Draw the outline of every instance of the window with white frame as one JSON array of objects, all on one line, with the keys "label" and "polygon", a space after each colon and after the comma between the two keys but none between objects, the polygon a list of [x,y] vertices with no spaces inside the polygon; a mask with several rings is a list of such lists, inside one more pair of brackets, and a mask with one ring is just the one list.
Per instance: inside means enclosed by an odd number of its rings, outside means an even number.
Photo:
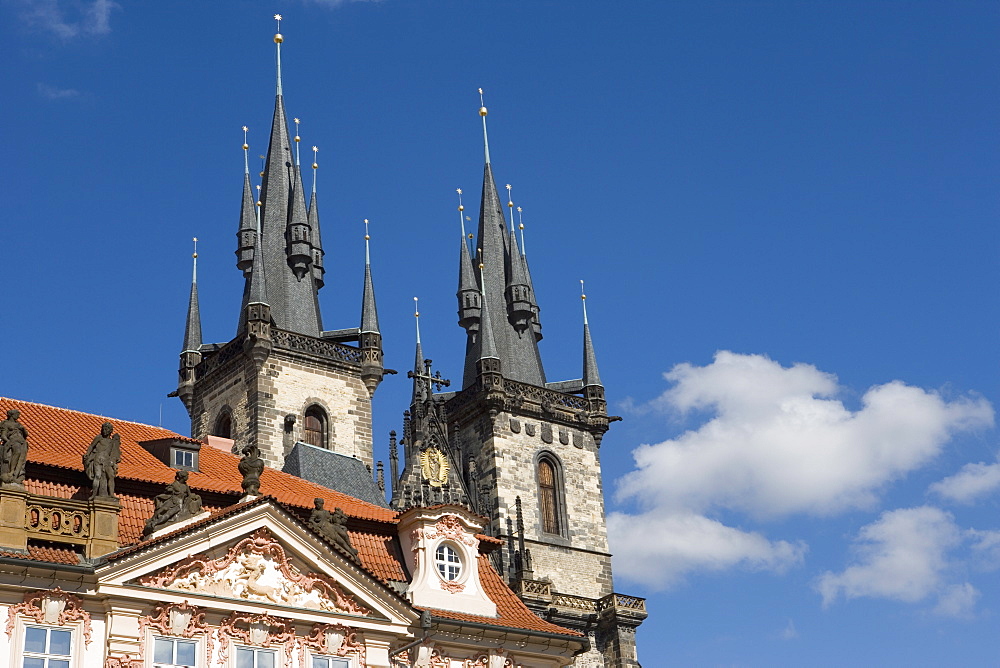
[{"label": "window with white frame", "polygon": [[72,631],[68,630],[30,625],[25,627],[23,658],[22,668],[69,668],[71,664]]},{"label": "window with white frame", "polygon": [[440,575],[444,580],[449,581],[455,580],[460,576],[462,568],[462,563],[458,552],[452,547],[446,544],[440,544],[435,551],[435,564]]},{"label": "window with white frame", "polygon": [[277,668],[277,658],[275,650],[250,648],[246,647],[236,647],[236,664],[235,668]]},{"label": "window with white frame", "polygon": [[153,668],[195,668],[197,664],[196,655],[197,641],[160,637],[154,637]]},{"label": "window with white frame", "polygon": [[318,656],[312,656],[311,668],[351,668],[351,663],[350,659],[338,657]]}]

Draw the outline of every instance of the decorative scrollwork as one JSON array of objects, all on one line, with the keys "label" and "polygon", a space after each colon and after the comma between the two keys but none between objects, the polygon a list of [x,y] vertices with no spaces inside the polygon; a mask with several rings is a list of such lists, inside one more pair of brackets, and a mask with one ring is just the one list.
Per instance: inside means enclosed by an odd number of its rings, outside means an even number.
[{"label": "decorative scrollwork", "polygon": [[69,622],[82,620],[85,645],[89,645],[91,638],[91,618],[90,613],[83,609],[81,599],[75,595],[64,591],[58,588],[46,591],[25,592],[22,603],[11,606],[8,610],[8,617],[6,631],[9,638],[12,634],[18,614],[23,615],[32,619],[37,623],[62,626]]}]

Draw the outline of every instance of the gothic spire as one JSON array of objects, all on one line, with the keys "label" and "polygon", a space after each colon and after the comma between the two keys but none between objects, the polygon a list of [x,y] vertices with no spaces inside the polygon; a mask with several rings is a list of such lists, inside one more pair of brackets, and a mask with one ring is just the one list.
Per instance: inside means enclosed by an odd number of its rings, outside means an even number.
[{"label": "gothic spire", "polygon": [[414,311],[416,340],[415,347],[415,357],[413,371],[413,387],[411,399],[411,405],[415,406],[420,401],[424,398],[421,394],[420,385],[421,381],[419,377],[424,374],[424,358],[422,350],[419,319],[420,318],[418,297],[414,297]]},{"label": "gothic spire", "polygon": [[197,238],[193,238],[194,250],[192,257],[193,262],[192,279],[182,353],[193,352],[198,352],[202,343],[202,333],[197,285]]},{"label": "gothic spire", "polygon": [[378,318],[374,291],[371,274],[370,255],[370,246],[369,248],[370,237],[368,227],[369,223],[368,219],[365,219],[365,268],[361,324],[360,333],[378,333],[379,329]]},{"label": "gothic spire", "polygon": [[245,306],[253,304],[262,304],[269,305],[266,286],[267,283],[262,251],[263,247],[260,243],[260,239],[258,236],[257,245],[252,260],[252,264],[245,302]]},{"label": "gothic spire", "polygon": [[527,281],[533,314],[532,323],[532,329],[537,342],[543,338],[540,320],[540,309],[537,304],[530,272],[530,267],[527,260],[526,253],[526,248],[522,215],[522,209],[519,205],[517,208],[518,216],[518,225],[520,232],[520,254],[524,272]]},{"label": "gothic spire", "polygon": [[306,211],[304,193],[300,172],[293,159],[281,83],[280,54],[283,37],[280,32],[273,37],[276,44],[276,90],[275,105],[269,142],[263,173],[260,220],[260,239],[262,262],[266,276],[267,299],[275,325],[283,329],[311,336],[319,336],[322,326],[311,265],[313,261],[312,233]]},{"label": "gothic spire", "polygon": [[313,146],[314,159],[312,164],[313,174],[311,195],[308,210],[308,220],[312,234],[312,241],[313,256],[312,267],[313,279],[317,291],[325,285],[324,277],[325,271],[323,264],[324,252],[322,248],[319,219],[317,193],[316,188],[318,164],[318,148]]},{"label": "gothic spire", "polygon": [[238,247],[236,254],[238,259],[237,266],[244,274],[244,278],[248,278],[252,262],[254,247],[256,243],[258,222],[255,200],[252,193],[249,170],[247,134],[248,130],[247,126],[243,126],[244,138],[243,146],[245,165],[245,169],[239,228],[237,233]]},{"label": "gothic spire", "polygon": [[596,357],[591,337],[586,307],[586,295],[584,291],[584,283],[581,279],[581,299],[583,307],[584,338],[583,345],[583,387],[602,386],[597,364]]},{"label": "gothic spire", "polygon": [[459,325],[467,330],[470,335],[470,342],[479,329],[480,321],[481,297],[480,288],[477,282],[468,248],[465,225],[464,206],[462,202],[462,191],[459,187],[456,191],[459,197],[459,203],[458,207],[460,222],[461,236],[459,281],[457,294],[458,304]]},{"label": "gothic spire", "polygon": [[[491,323],[489,302],[487,296],[486,280],[482,278],[482,324],[478,360],[500,360],[500,358],[494,338]],[[484,267],[482,261],[480,264],[480,273],[482,274]],[[481,249],[479,254],[482,255]]]}]

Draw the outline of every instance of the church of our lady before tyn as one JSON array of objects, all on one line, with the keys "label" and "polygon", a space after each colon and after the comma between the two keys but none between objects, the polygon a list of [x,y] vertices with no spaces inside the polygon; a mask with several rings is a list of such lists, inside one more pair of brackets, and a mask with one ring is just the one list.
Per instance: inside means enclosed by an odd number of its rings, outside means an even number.
[{"label": "church of our lady before tyn", "polygon": [[424,359],[418,334],[402,431],[389,437],[388,473],[374,458],[371,400],[386,373],[367,242],[360,317],[347,329],[324,329],[318,296],[325,274],[315,177],[308,192],[301,172],[297,132],[291,135],[281,88],[282,34],[278,33],[275,110],[259,187],[246,160],[235,255],[246,282],[234,338],[217,344],[203,341],[196,275],[192,283],[175,392],[191,417],[190,437],[156,427],[0,397],[0,664],[20,668],[343,668],[422,666],[438,668],[638,667],[634,632],[646,616],[644,599],[614,592],[601,479],[600,445],[611,422],[584,309],[580,379],[548,382],[540,349],[542,325],[526,254],[498,193],[486,133],[487,108],[480,108],[486,154],[477,231],[462,230],[458,255],[458,324],[467,333],[463,370],[448,382]]}]

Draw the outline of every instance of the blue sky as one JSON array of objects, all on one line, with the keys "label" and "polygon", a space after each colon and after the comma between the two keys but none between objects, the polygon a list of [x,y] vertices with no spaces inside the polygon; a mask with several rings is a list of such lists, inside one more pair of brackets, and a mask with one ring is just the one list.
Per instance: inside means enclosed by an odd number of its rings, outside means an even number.
[{"label": "blue sky", "polygon": [[[273,103],[273,13],[282,12],[284,87],[288,114],[302,118],[303,146],[316,145],[328,282],[320,297],[327,329],[357,325],[361,300],[364,218],[371,219],[373,267],[388,367],[406,368],[413,357],[412,297],[420,296],[424,350],[449,378],[459,376],[465,335],[455,322],[457,187],[475,215],[483,168],[477,87],[485,89],[494,172],[524,210],[528,253],[545,329],[542,352],[549,380],[580,377],[579,279],[586,279],[591,326],[612,412],[622,415],[601,446],[619,591],[647,596],[651,616],[638,633],[640,660],[648,666],[996,665],[999,652],[1000,468],[993,408],[1000,399],[997,307],[1000,6],[993,2],[463,2],[455,1],[154,3],[100,0],[6,0],[0,7],[5,45],[3,272],[4,302],[2,395],[189,430],[182,404],[165,396],[175,386],[194,235],[199,237],[199,280],[206,340],[225,341],[235,333],[242,284],[234,255],[242,176],[242,124],[250,127],[251,156],[264,151]],[[409,394],[404,376],[385,381],[376,395],[376,457],[383,458]]]}]

